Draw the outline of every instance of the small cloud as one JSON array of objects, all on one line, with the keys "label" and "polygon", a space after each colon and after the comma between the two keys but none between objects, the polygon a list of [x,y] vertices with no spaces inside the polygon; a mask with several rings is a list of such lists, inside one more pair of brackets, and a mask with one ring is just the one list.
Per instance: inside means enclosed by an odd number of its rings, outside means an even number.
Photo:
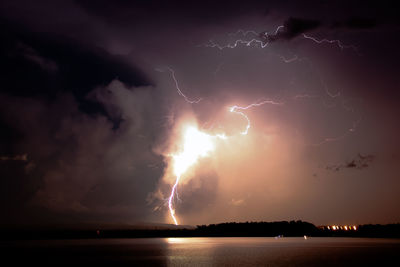
[{"label": "small cloud", "polygon": [[347,163],[345,167],[348,168],[353,168],[357,167],[357,165],[355,161],[356,160],[352,160],[352,161]]},{"label": "small cloud", "polygon": [[27,158],[27,154],[20,154],[22,155],[8,156],[0,156],[0,160],[3,161],[25,161],[29,160]]},{"label": "small cloud", "polygon": [[342,165],[328,165],[327,167],[326,165],[326,170],[335,171],[339,171],[342,167]]},{"label": "small cloud", "polygon": [[232,199],[230,203],[231,205],[236,206],[242,206],[245,202],[245,200],[243,199]]},{"label": "small cloud", "polygon": [[28,60],[38,65],[43,69],[49,72],[56,72],[58,69],[58,65],[52,60],[44,57],[39,54],[36,50],[31,47],[27,45],[19,42],[17,48],[21,51],[24,57]]},{"label": "small cloud", "polygon": [[359,169],[363,169],[369,167],[375,158],[375,156],[370,154],[366,155],[363,155],[359,153],[354,159],[343,164],[329,165],[325,168],[328,170],[333,171],[339,171],[344,168],[347,168],[352,169],[350,168]]}]

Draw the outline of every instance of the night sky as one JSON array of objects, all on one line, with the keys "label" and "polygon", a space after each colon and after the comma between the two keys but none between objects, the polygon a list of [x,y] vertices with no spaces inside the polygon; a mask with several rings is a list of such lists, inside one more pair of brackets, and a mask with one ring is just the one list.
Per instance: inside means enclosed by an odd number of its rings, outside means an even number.
[{"label": "night sky", "polygon": [[[174,179],[171,173],[172,155],[180,149],[182,124],[191,123],[197,125],[199,130],[210,135],[224,133],[229,139],[217,143],[214,151],[199,159],[186,174],[179,185],[175,205],[180,223],[193,225],[233,221],[269,221],[299,219],[319,224],[399,223],[400,184],[399,93],[400,75],[400,22],[395,8],[387,1],[283,1],[71,1],[30,1],[2,0],[0,6],[0,179],[0,209],[2,225],[90,223],[171,223],[167,202]],[[245,106],[266,102],[243,111],[252,123],[247,135],[239,134],[246,126],[245,117],[228,111],[231,106]]]}]

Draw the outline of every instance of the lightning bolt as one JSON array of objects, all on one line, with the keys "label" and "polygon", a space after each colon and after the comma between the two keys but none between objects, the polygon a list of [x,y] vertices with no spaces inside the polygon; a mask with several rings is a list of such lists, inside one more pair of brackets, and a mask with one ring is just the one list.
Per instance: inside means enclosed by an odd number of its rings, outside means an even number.
[{"label": "lightning bolt", "polygon": [[268,42],[265,42],[254,38],[250,40],[246,40],[240,39],[236,40],[233,44],[221,45],[220,45],[216,43],[212,40],[209,40],[209,43],[204,45],[206,47],[217,48],[220,50],[227,49],[225,48],[230,48],[232,49],[237,47],[238,45],[243,44],[247,46],[251,46],[251,44],[255,43],[260,45],[261,48],[265,48],[268,44]]},{"label": "lightning bolt", "polygon": [[173,205],[175,194],[177,197],[177,188],[182,177],[187,171],[187,170],[197,162],[199,158],[207,156],[210,152],[214,150],[215,146],[215,140],[220,139],[226,139],[225,134],[210,135],[200,131],[194,126],[189,126],[184,129],[183,144],[182,149],[179,153],[171,155],[173,159],[173,172],[176,177],[174,185],[172,187],[170,195],[168,199],[168,206],[171,218],[177,226],[178,222],[175,212],[176,214],[175,209]]},{"label": "lightning bolt", "polygon": [[336,39],[331,40],[329,39],[323,38],[325,39],[318,39],[314,37],[307,35],[304,33],[301,35],[306,39],[308,39],[313,41],[316,43],[321,44],[326,43],[331,44],[335,44],[342,50],[351,48],[349,49],[351,49],[359,55],[361,55],[359,52],[357,47],[353,45],[344,45],[340,40]]},{"label": "lightning bolt", "polygon": [[244,30],[240,29],[236,32],[234,33],[230,33],[227,35],[232,36],[236,36],[240,34],[246,37],[249,33],[250,34],[257,36],[259,35],[256,31],[252,30]]},{"label": "lightning bolt", "polygon": [[236,106],[237,105],[229,107],[229,111],[240,115],[246,119],[247,123],[245,130],[240,133],[243,135],[247,135],[249,130],[251,126],[251,123],[249,117],[241,110],[246,110],[251,108],[254,107],[260,106],[265,104],[282,105],[283,103],[272,101],[274,100],[264,100],[264,101],[253,103],[249,105],[244,107]]},{"label": "lightning bolt", "polygon": [[[234,33],[229,33],[228,36],[236,36],[240,34],[244,37],[246,37],[249,35],[253,35],[257,37],[249,40],[243,39],[236,39],[233,43],[229,43],[225,45],[219,44],[210,39],[208,43],[204,44],[205,47],[216,48],[222,50],[228,48],[232,49],[237,47],[241,44],[246,46],[250,46],[253,44],[259,44],[261,48],[267,47],[270,41],[274,39],[283,28],[284,30],[285,26],[280,24],[275,30],[273,34],[270,34],[266,31],[258,33],[254,30],[244,30],[240,29]],[[358,49],[355,45],[346,45],[342,43],[339,39],[326,39],[328,38],[321,39],[302,33],[302,38],[310,40],[318,44],[328,43],[329,44],[335,44],[342,50],[347,49],[351,49],[360,56],[362,56]],[[300,59],[298,57],[296,54],[292,59],[287,59],[281,55],[280,57],[285,63],[289,63]]]},{"label": "lightning bolt", "polygon": [[301,94],[294,96],[295,99],[304,98],[315,98],[319,97],[317,95],[305,94]]},{"label": "lightning bolt", "polygon": [[187,102],[191,104],[198,103],[203,99],[201,98],[196,99],[198,100],[190,100],[181,90],[179,86],[179,84],[175,76],[175,71],[172,69],[168,67],[167,69],[169,70],[175,83],[175,85],[179,95],[181,95],[185,100]]},{"label": "lightning bolt", "polygon": [[178,222],[175,216],[175,209],[173,208],[173,204],[174,196],[176,192],[177,187],[180,179],[180,176],[177,176],[176,180],[172,188],[170,196],[168,200],[168,205],[171,217],[176,225],[178,225]]},{"label": "lightning bolt", "polygon": [[[178,81],[175,75],[175,71],[171,68],[170,67],[166,67],[166,68],[170,73],[175,85],[175,87],[179,95],[183,97],[186,102],[190,104],[195,104],[199,103],[202,99],[203,98],[197,98],[199,99],[193,100],[189,99],[182,91],[180,88]],[[159,72],[165,72],[165,70],[164,69],[156,68],[155,70]]]},{"label": "lightning bolt", "polygon": [[353,122],[352,127],[349,128],[346,132],[341,135],[334,137],[330,137],[326,138],[320,142],[311,144],[311,146],[319,146],[327,143],[336,141],[340,140],[344,138],[351,133],[356,131],[356,129],[361,121],[361,116],[357,121]]},{"label": "lightning bolt", "polygon": [[[257,33],[257,32],[253,30],[249,30],[245,31],[240,29],[235,33],[230,33],[227,35],[232,36],[236,36],[240,34],[244,37],[247,37],[247,35],[254,35],[257,37],[248,40],[244,39],[236,39],[233,43],[229,43],[225,45],[223,45],[216,43],[212,40],[209,40],[209,42],[203,45],[198,45],[201,46],[212,48],[217,48],[220,50],[226,49],[228,48],[233,49],[239,46],[240,45],[250,46],[253,44],[259,44],[260,47],[263,48],[267,47],[269,43],[269,36],[268,32]],[[274,35],[278,34],[279,31],[285,27],[281,25],[275,29],[273,36]]]},{"label": "lightning bolt", "polygon": [[280,56],[280,58],[281,58],[283,62],[288,63],[289,63],[299,60],[299,57],[296,55],[295,55],[291,58],[287,58],[283,56]]}]

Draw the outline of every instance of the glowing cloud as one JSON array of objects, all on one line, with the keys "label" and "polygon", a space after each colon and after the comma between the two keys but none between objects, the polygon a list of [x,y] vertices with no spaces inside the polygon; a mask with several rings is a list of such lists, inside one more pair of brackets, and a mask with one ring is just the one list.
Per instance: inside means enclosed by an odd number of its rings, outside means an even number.
[{"label": "glowing cloud", "polygon": [[181,151],[177,154],[172,154],[173,162],[173,171],[176,178],[175,182],[172,188],[170,196],[168,200],[168,205],[171,217],[177,226],[178,222],[175,216],[175,210],[173,207],[173,202],[176,191],[177,186],[183,174],[192,166],[197,162],[199,158],[207,156],[210,152],[214,150],[215,146],[214,141],[216,138],[220,138],[224,139],[223,136],[218,135],[214,136],[209,135],[200,131],[194,126],[186,126],[184,129],[183,142]]},{"label": "glowing cloud", "polygon": [[193,126],[189,126],[184,129],[183,144],[183,148],[182,152],[176,155],[173,155],[174,163],[174,173],[176,176],[180,176],[187,171],[187,169],[191,166],[197,161],[199,157],[203,157],[207,155],[211,151],[215,148],[213,142],[214,137],[200,131]]}]

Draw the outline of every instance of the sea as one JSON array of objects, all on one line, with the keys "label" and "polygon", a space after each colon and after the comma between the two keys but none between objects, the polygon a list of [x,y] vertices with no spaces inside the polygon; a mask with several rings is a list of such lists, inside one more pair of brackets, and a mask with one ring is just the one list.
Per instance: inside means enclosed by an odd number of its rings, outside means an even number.
[{"label": "sea", "polygon": [[4,266],[67,266],[308,266],[400,266],[400,239],[366,238],[312,237],[227,237],[221,238],[215,237],[205,238],[148,238],[116,239],[95,239],[0,241],[0,259]]}]

